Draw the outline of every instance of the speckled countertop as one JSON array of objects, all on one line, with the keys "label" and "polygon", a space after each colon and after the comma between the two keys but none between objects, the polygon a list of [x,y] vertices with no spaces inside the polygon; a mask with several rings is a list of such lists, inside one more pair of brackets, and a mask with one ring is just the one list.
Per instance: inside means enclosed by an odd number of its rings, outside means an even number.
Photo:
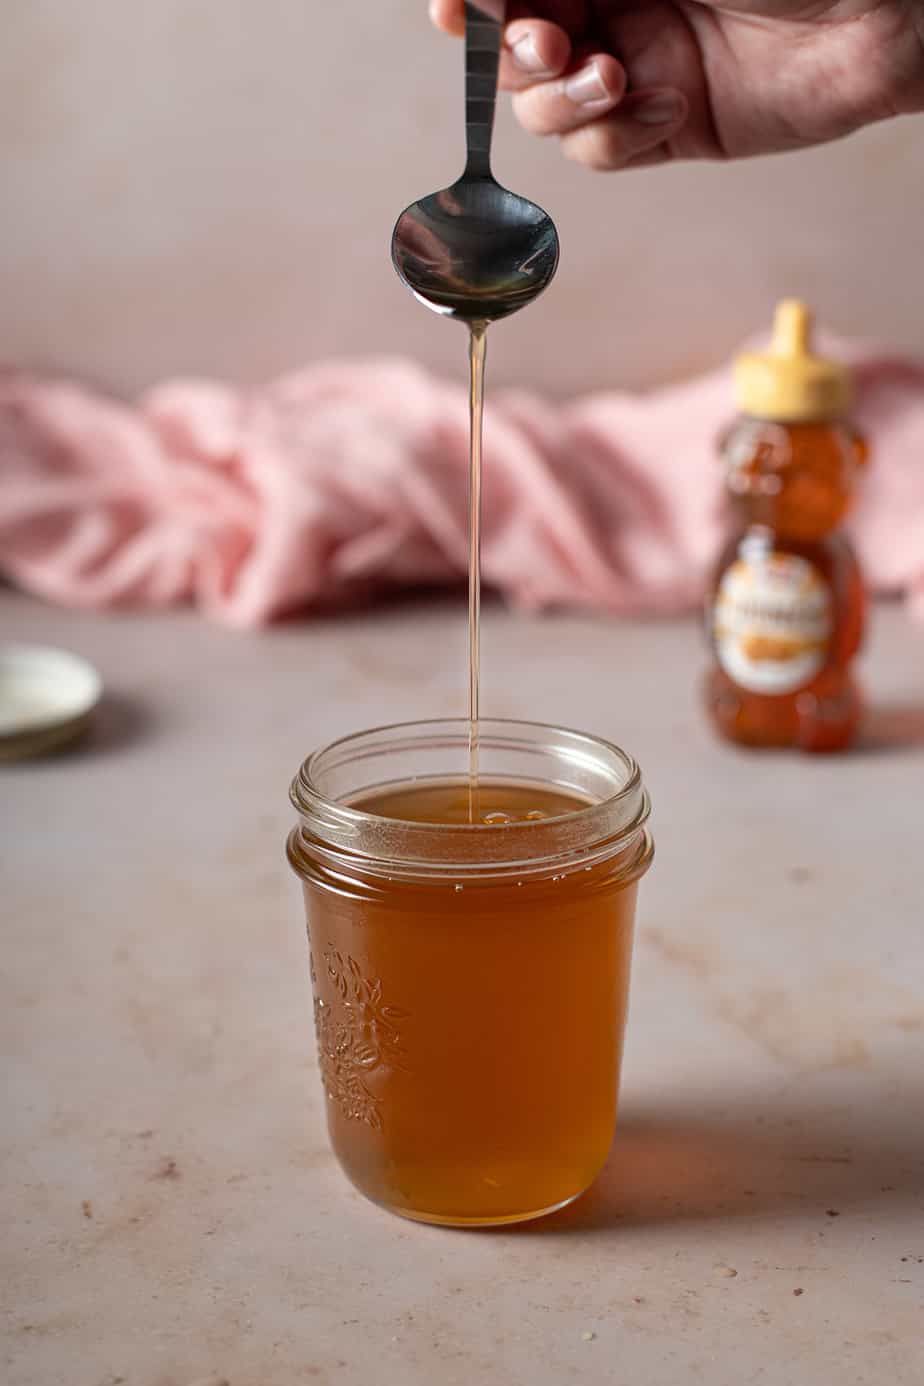
[{"label": "speckled countertop", "polygon": [[692,690],[702,654],[694,625],[629,626],[588,619],[523,620],[491,610],[484,640],[484,711],[562,721],[616,737],[641,759],[654,797],[658,860],[643,886],[620,1131],[610,1164],[590,1196],[548,1222],[484,1234],[425,1229],[378,1212],[347,1187],[327,1149],[316,1069],[300,896],[283,860],[288,781],[304,751],[336,734],[395,718],[458,713],[464,693],[464,610],[430,604],[244,636],[211,629],[191,615],[99,618],[54,612],[8,594],[0,598],[1,637],[65,644],[99,663],[111,694],[94,741],[63,758],[0,768],[3,948],[3,1380],[6,1386],[564,1386],[568,1382],[642,1386],[831,1386],[924,1380],[924,636],[893,610],[878,612],[867,668],[874,707],[867,747],[839,762],[757,758],[715,745],[700,719]]}]

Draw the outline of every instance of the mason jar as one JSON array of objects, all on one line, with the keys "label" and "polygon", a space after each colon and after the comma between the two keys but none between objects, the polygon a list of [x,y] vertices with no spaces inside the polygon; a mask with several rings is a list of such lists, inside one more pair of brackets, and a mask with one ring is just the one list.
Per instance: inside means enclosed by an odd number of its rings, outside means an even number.
[{"label": "mason jar", "polygon": [[471,727],[467,721],[433,721],[389,727],[349,736],[307,758],[295,778],[290,794],[300,820],[288,839],[288,858],[303,883],[319,1061],[332,1147],[345,1173],[368,1199],[406,1217],[447,1225],[491,1225],[531,1219],[561,1208],[586,1190],[607,1159],[613,1135],[628,992],[637,885],[652,860],[648,797],[636,762],[612,743],[563,728],[511,721],[479,722],[477,783],[471,781]]}]

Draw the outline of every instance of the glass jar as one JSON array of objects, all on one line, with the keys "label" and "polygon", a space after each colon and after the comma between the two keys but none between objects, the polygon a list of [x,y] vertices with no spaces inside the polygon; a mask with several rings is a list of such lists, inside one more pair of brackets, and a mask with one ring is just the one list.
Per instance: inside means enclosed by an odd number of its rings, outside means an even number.
[{"label": "glass jar", "polygon": [[648,799],[636,762],[614,745],[573,731],[519,722],[483,721],[478,726],[479,807],[517,802],[522,812],[486,812],[476,821],[425,821],[424,811],[401,816],[369,811],[379,803],[422,803],[446,786],[468,787],[470,727],[468,721],[436,721],[390,727],[349,736],[308,758],[290,790],[300,821],[288,839],[288,859],[303,882],[320,1065],[333,1150],[349,1178],[369,1199],[407,1217],[448,1225],[490,1225],[525,1220],[563,1207],[587,1189],[607,1159],[613,1133],[627,998],[637,884],[652,858]]}]

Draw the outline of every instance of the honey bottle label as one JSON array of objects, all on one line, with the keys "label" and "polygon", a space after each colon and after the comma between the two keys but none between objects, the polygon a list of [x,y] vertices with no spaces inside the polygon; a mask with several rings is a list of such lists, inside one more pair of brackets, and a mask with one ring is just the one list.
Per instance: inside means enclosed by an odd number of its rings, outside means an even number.
[{"label": "honey bottle label", "polygon": [[713,613],[713,632],[718,662],[731,679],[743,689],[768,695],[785,695],[809,684],[825,665],[832,637],[834,605],[830,588],[818,570],[803,557],[748,544],[746,540],[737,558],[723,574],[717,590]]}]

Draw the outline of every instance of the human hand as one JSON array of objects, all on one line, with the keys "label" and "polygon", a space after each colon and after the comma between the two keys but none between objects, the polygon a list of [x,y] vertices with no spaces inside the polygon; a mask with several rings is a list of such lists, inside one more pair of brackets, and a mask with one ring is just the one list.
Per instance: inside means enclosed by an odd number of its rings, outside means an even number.
[{"label": "human hand", "polygon": [[[888,116],[924,110],[924,0],[612,0],[534,0],[509,5],[500,83],[512,92],[516,117],[530,133],[559,136],[565,156],[593,169],[620,169],[686,158],[733,158],[798,148],[830,140]],[[432,22],[451,34],[464,32],[464,0],[430,0]]]}]

